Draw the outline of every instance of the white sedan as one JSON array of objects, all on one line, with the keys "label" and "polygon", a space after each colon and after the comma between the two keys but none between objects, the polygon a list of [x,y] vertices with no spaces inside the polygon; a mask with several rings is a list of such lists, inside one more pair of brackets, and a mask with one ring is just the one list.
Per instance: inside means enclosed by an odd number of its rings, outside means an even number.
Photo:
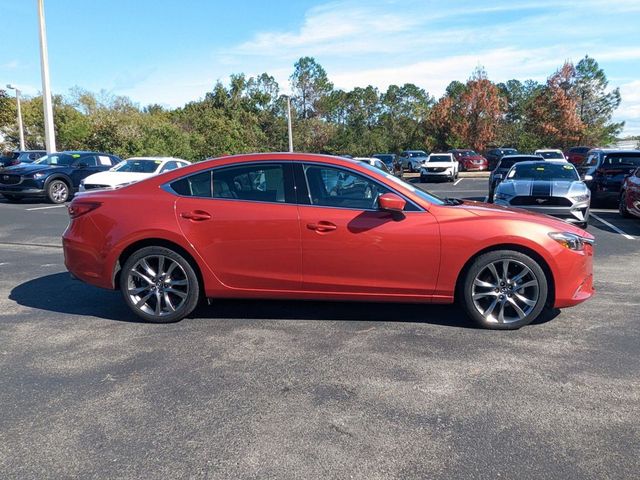
[{"label": "white sedan", "polygon": [[124,160],[108,170],[91,175],[82,180],[78,191],[83,192],[104,189],[114,189],[120,187],[169,171],[189,165],[190,162],[180,159],[168,157],[135,157]]}]

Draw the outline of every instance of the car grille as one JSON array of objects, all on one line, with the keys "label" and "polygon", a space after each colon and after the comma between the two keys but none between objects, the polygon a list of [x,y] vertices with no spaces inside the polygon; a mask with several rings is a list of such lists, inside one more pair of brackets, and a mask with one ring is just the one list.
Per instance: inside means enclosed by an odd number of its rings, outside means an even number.
[{"label": "car grille", "polygon": [[85,184],[84,187],[85,190],[102,189],[110,188],[109,187],[109,185],[95,184]]},{"label": "car grille", "polygon": [[428,172],[439,173],[446,171],[446,168],[440,167],[431,167],[427,168],[427,170]]},{"label": "car grille", "polygon": [[10,185],[14,185],[20,183],[21,179],[20,175],[0,174],[0,184]]},{"label": "car grille", "polygon": [[510,202],[511,205],[516,206],[571,206],[572,202],[568,199],[564,197],[540,196],[518,196],[513,198]]}]

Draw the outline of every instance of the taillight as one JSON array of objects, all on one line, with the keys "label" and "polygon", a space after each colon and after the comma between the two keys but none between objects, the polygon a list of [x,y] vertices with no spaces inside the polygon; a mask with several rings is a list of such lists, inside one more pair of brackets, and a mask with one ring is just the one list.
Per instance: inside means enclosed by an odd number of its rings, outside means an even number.
[{"label": "taillight", "polygon": [[101,206],[100,202],[79,201],[75,201],[70,205],[68,207],[68,212],[71,219],[74,219],[79,217],[96,209]]}]

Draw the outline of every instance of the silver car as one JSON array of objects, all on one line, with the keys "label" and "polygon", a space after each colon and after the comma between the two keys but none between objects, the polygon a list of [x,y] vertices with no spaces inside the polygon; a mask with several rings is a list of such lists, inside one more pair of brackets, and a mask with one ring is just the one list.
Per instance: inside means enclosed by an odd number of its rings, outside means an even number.
[{"label": "silver car", "polygon": [[500,205],[520,208],[558,217],[568,222],[576,224],[582,228],[586,228],[589,217],[589,209],[591,194],[587,186],[580,178],[574,166],[566,161],[525,161],[513,165],[502,182],[495,188],[494,203]]}]

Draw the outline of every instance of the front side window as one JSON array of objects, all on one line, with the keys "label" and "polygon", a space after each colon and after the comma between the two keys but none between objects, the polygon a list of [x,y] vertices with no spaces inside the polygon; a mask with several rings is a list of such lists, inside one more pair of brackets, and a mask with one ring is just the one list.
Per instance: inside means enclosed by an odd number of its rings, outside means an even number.
[{"label": "front side window", "polygon": [[361,210],[377,209],[377,200],[380,195],[391,192],[389,189],[359,174],[342,169],[325,166],[318,166],[306,165],[304,168],[312,205],[343,208],[349,208]]},{"label": "front side window", "polygon": [[92,167],[97,166],[97,162],[95,156],[84,156],[86,157],[82,157],[74,162],[74,165],[83,165],[88,167]]},{"label": "front side window", "polygon": [[607,155],[603,163],[603,167],[608,168],[626,167],[633,166],[640,166],[640,155],[636,154],[616,154],[612,155]]}]

